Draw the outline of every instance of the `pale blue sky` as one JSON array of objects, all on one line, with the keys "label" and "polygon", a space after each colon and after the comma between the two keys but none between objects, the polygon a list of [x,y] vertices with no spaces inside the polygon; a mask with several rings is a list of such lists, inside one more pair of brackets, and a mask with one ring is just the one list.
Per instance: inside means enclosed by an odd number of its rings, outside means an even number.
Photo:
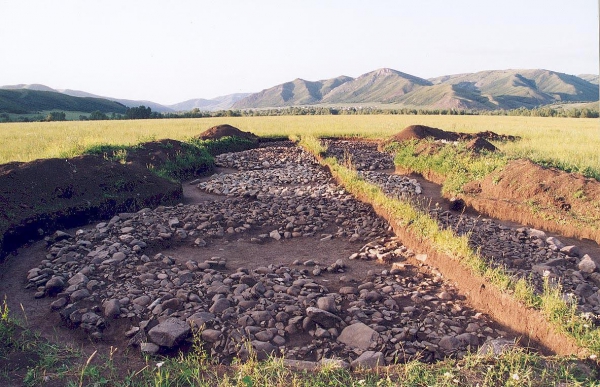
[{"label": "pale blue sky", "polygon": [[406,1],[304,0],[300,1],[270,0],[153,1],[115,0],[0,0],[0,84],[39,83],[55,88],[69,88],[117,98],[144,99],[170,104],[194,98],[209,98],[237,92],[254,92],[297,78],[316,80],[346,75],[355,77],[378,68],[387,67],[425,78],[451,74],[497,69],[543,68],[570,74],[599,73],[598,0],[418,0]]}]

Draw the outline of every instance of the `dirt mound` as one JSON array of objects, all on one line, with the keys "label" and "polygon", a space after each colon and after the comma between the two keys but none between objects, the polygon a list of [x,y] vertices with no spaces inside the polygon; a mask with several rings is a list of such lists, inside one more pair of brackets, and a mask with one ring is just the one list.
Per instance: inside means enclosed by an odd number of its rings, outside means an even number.
[{"label": "dirt mound", "polygon": [[126,161],[127,165],[134,165],[141,168],[146,168],[156,171],[163,171],[165,176],[182,180],[190,177],[207,173],[213,169],[214,163],[207,150],[193,145],[175,140],[167,139],[158,141],[143,143],[136,146],[127,152]]},{"label": "dirt mound", "polygon": [[0,165],[0,257],[29,240],[36,239],[57,229],[78,226],[95,219],[106,218],[120,212],[133,212],[145,207],[152,207],[162,204],[175,203],[182,198],[181,184],[169,181],[149,172],[147,168],[135,165],[126,165],[107,160],[101,156],[87,155],[68,159],[46,159],[23,163],[12,163]]},{"label": "dirt mound", "polygon": [[459,133],[449,132],[436,128],[420,125],[412,125],[407,127],[400,132],[393,136],[390,140],[400,142],[414,139],[419,140],[427,138],[432,138],[436,140],[456,141],[460,139]]},{"label": "dirt mound", "polygon": [[484,180],[469,183],[464,186],[464,191],[469,197],[469,202],[479,210],[493,216],[498,216],[553,231],[580,238],[588,238],[600,243],[600,205],[600,182],[580,175],[540,166],[528,160],[514,160],[501,170],[488,176]]},{"label": "dirt mound", "polygon": [[483,149],[492,150],[493,145],[488,141],[515,141],[521,138],[514,136],[498,134],[490,131],[480,132],[474,134],[466,133],[445,131],[441,129],[420,125],[412,125],[407,127],[386,141],[386,143],[393,142],[399,142],[411,140],[420,140],[428,138],[438,141],[465,141],[481,139],[482,140],[487,140],[488,145],[480,141],[476,144],[474,142],[473,146],[477,145],[477,150]]},{"label": "dirt mound", "polygon": [[466,148],[477,153],[483,150],[493,152],[497,150],[497,148],[492,144],[488,141],[482,138],[479,137],[472,140],[467,143]]},{"label": "dirt mound", "polygon": [[198,135],[198,138],[205,140],[209,140],[210,139],[215,140],[220,139],[224,137],[236,137],[241,138],[255,142],[259,142],[259,137],[254,134],[250,132],[245,132],[228,124],[224,124],[212,127]]}]

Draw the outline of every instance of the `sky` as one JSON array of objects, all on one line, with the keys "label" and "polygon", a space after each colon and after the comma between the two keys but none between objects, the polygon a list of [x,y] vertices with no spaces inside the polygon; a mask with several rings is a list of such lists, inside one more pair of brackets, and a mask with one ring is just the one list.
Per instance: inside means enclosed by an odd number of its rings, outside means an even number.
[{"label": "sky", "polygon": [[75,89],[106,96],[171,104],[195,98],[210,98],[239,92],[255,92],[298,78],[314,81],[345,75],[355,77],[373,70],[386,67],[424,78],[489,70],[541,68],[574,75],[599,73],[599,37],[598,0],[300,0],[166,0],[0,0],[0,85],[40,83],[56,89]]}]

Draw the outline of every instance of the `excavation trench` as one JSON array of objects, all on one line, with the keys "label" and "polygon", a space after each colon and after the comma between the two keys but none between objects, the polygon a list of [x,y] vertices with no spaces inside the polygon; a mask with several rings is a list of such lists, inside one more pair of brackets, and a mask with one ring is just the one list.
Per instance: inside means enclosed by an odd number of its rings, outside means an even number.
[{"label": "excavation trench", "polygon": [[[383,364],[413,360],[434,361],[450,356],[460,357],[491,341],[513,342],[524,334],[472,307],[459,289],[437,270],[407,257],[423,251],[416,243],[413,251],[392,234],[389,224],[374,213],[372,207],[355,199],[332,181],[331,175],[299,148],[275,146],[218,157],[221,173],[184,186],[184,204],[115,215],[111,220],[62,236],[46,248],[37,243],[32,257],[24,248],[20,253],[20,274],[10,268],[4,274],[2,290],[16,308],[22,303],[33,326],[58,326],[61,336],[87,336],[96,340],[86,346],[112,345],[123,349],[130,344],[149,354],[151,349],[166,354],[189,347],[190,335],[167,341],[155,331],[171,332],[192,324],[203,324],[202,338],[209,353],[225,365],[235,357],[245,358],[244,343],[250,342],[261,358],[272,352],[290,359],[317,361],[331,357],[354,362],[367,355]],[[519,345],[536,347],[546,354],[553,350],[533,340],[520,338]],[[48,285],[50,278],[62,276],[66,287],[55,290]],[[23,265],[30,265],[27,283],[31,290],[23,290]],[[230,167],[243,160],[237,171]]]},{"label": "excavation trench", "polygon": [[[499,290],[496,286],[490,284],[483,278],[462,265],[458,264],[457,260],[436,250],[427,240],[416,236],[393,217],[388,210],[375,204],[373,209],[391,224],[395,233],[405,245],[415,250],[427,254],[427,264],[434,266],[446,277],[455,283],[473,306],[489,314],[497,321],[522,335],[526,341],[535,342],[546,351],[562,355],[586,355],[589,351],[578,346],[575,340],[558,331],[539,311],[527,307],[508,294]],[[448,214],[449,200],[442,195],[438,176],[427,176],[428,180],[419,175],[410,175],[410,177],[418,181],[423,188],[424,198],[418,200],[418,206],[422,208],[437,208],[439,213]],[[546,233],[547,236],[560,238],[563,243],[577,245],[580,249],[579,256],[590,254],[597,255],[600,250],[593,241],[568,238],[555,234]],[[357,147],[351,142],[346,141],[344,159],[338,156],[343,152],[328,150],[328,156],[336,156],[340,162],[345,162],[345,158],[352,155],[353,148],[359,148],[364,159],[364,144]],[[479,219],[481,216],[477,209],[470,206],[473,202],[466,199],[467,205],[460,214],[455,214],[450,216]],[[521,230],[527,226],[509,220],[489,219],[501,229],[514,229]],[[592,311],[597,313],[597,306],[589,305],[579,305],[582,311]],[[540,292],[544,281],[539,275],[536,288]],[[551,280],[562,282],[559,271],[558,276],[551,273]],[[373,205],[366,196],[358,194],[357,198]],[[522,278],[524,270],[513,269],[509,274],[519,273]],[[594,279],[586,277],[591,288],[596,286]],[[533,265],[528,269],[547,269],[543,265]],[[574,291],[577,283],[573,284],[567,279],[567,289],[570,284]],[[329,147],[336,146],[335,141],[328,140]],[[397,168],[393,173],[401,174],[402,170]],[[577,263],[577,258],[570,258],[572,263]],[[502,214],[502,211],[497,211],[493,214]]]},{"label": "excavation trench", "polygon": [[[382,208],[372,208],[333,184],[329,173],[295,147],[273,147],[219,156],[220,174],[184,184],[184,204],[125,214],[78,232],[45,248],[41,242],[33,246],[34,251],[21,250],[15,259],[19,261],[18,270],[9,267],[3,272],[2,289],[15,311],[22,303],[31,323],[48,329],[57,326],[63,341],[68,335],[80,337],[81,345],[124,347],[154,342],[150,331],[169,320],[204,322],[206,350],[223,363],[248,355],[239,349],[249,340],[260,356],[274,352],[290,359],[317,361],[333,357],[355,362],[366,352],[381,353],[385,363],[418,359],[431,362],[448,356],[460,357],[488,342],[503,339],[550,354],[584,354],[573,341],[554,331],[539,312],[528,309],[488,284],[401,227]],[[48,296],[45,281],[60,274],[71,287]],[[174,346],[161,341],[156,346],[160,354],[189,346],[189,336]],[[112,300],[119,300],[118,318],[106,315],[106,303]],[[364,339],[359,343],[340,338],[348,327],[365,329],[348,335]],[[23,289],[24,272],[29,270],[30,291]],[[414,259],[414,254],[428,254],[426,265]],[[95,337],[98,342],[86,342],[85,335]],[[377,163],[385,169],[386,165],[379,157]],[[329,311],[334,317],[314,309]],[[432,187],[424,185],[425,195]]]}]

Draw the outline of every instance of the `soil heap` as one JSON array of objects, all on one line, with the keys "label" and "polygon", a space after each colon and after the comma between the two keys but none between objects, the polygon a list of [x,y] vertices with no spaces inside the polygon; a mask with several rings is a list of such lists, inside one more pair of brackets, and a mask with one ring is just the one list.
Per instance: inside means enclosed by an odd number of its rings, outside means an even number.
[{"label": "soil heap", "polygon": [[470,141],[467,146],[471,150],[478,152],[482,150],[495,151],[496,147],[488,141],[515,141],[521,138],[514,136],[498,134],[490,131],[480,132],[474,134],[466,133],[445,131],[441,129],[420,125],[412,125],[407,127],[395,135],[389,138],[384,144],[413,140],[420,140],[430,138],[436,141],[444,141],[448,142],[461,141]]},{"label": "soil heap", "polygon": [[176,203],[182,196],[181,184],[172,182],[150,173],[147,168],[134,165],[125,165],[111,161],[99,156],[88,155],[67,159],[45,159],[28,162],[16,162],[0,165],[0,257],[29,240],[38,238],[59,228],[66,228],[86,224],[91,220],[109,217],[119,212],[133,211],[146,207],[154,207],[161,204]]},{"label": "soil heap", "polygon": [[237,128],[227,124],[224,124],[212,127],[198,135],[198,138],[205,140],[216,140],[220,139],[224,137],[236,137],[252,141],[253,142],[258,143],[259,137],[254,134],[250,132],[244,132]]}]

